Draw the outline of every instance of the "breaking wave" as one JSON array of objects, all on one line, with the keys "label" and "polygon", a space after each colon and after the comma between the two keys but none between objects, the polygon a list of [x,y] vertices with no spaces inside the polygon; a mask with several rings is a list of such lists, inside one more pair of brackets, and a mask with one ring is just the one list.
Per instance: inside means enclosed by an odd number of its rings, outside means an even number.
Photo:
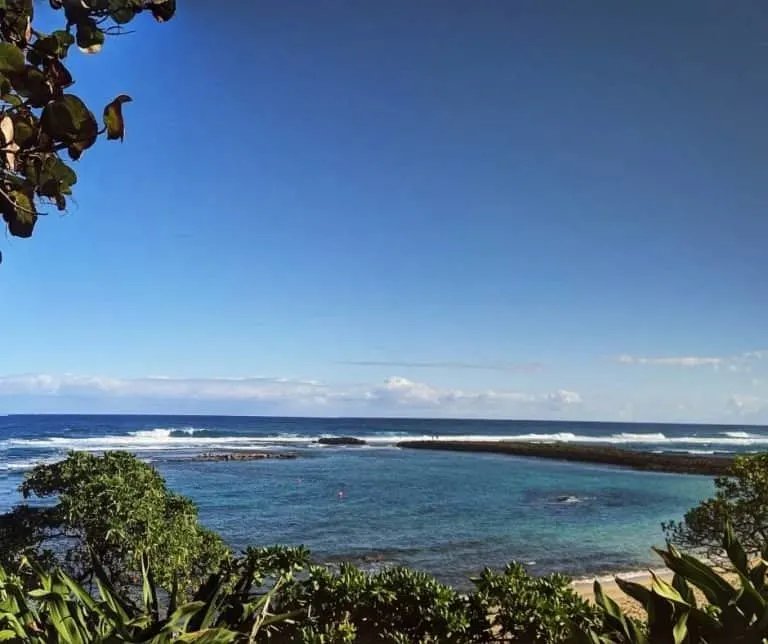
[{"label": "breaking wave", "polygon": [[[283,446],[303,447],[315,446],[319,436],[293,433],[280,433],[272,435],[235,434],[227,431],[193,427],[180,428],[159,428],[133,431],[125,434],[81,437],[68,435],[33,438],[12,438],[0,440],[0,451],[15,449],[27,449],[63,452],[71,450],[98,451],[122,449],[143,452],[202,449],[259,449]],[[568,432],[501,435],[448,435],[418,435],[399,432],[384,432],[371,435],[351,435],[366,441],[371,446],[391,446],[401,441],[418,440],[452,441],[457,442],[521,441],[550,443],[559,442],[580,444],[646,445],[655,447],[692,446],[691,453],[706,453],[701,447],[736,447],[768,445],[768,435],[753,434],[742,431],[729,431],[714,435],[694,435],[668,436],[663,433],[619,433],[606,436],[585,435]],[[322,434],[326,437],[335,437],[339,434]]]}]

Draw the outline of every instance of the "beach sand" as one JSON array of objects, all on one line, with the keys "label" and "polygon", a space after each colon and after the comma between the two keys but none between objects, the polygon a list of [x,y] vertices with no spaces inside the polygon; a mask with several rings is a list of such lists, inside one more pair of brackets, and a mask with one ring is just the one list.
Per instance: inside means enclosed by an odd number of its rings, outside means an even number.
[{"label": "beach sand", "polygon": [[[627,615],[643,619],[646,614],[641,605],[622,591],[612,577],[599,577],[600,583],[604,594],[614,600]],[[573,582],[574,590],[590,601],[594,601],[594,580],[577,580]],[[641,573],[619,574],[615,576],[647,586],[651,584],[651,573]],[[654,574],[668,582],[672,581],[672,573],[666,569],[653,569]],[[739,587],[738,577],[734,573],[721,573],[724,578],[735,587]],[[704,604],[705,600],[701,592],[694,588],[694,592],[699,605]]]},{"label": "beach sand", "polygon": [[[604,594],[614,600],[628,616],[643,617],[645,612],[640,604],[624,593],[618,586],[613,577],[598,577]],[[587,600],[594,601],[594,579],[592,580],[577,580],[573,582],[574,589]],[[617,574],[621,578],[648,586],[651,582],[651,573],[645,573]],[[653,570],[655,574],[667,581],[671,581],[672,574],[667,570]]]}]

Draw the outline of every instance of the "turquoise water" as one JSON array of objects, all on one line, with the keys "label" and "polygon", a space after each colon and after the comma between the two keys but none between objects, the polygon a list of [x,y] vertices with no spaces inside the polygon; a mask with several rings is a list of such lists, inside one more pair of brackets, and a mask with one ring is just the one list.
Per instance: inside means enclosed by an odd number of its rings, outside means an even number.
[{"label": "turquoise water", "polygon": [[[620,444],[628,448],[706,452],[755,452],[768,442],[768,428],[465,421],[222,418],[218,417],[30,416],[0,418],[0,510],[5,510],[19,499],[15,489],[32,464],[60,459],[68,449],[128,449],[153,462],[174,489],[196,500],[202,521],[238,548],[275,543],[306,544],[321,562],[353,561],[368,568],[401,563],[431,572],[443,580],[461,585],[485,566],[501,566],[513,559],[525,562],[533,573],[556,571],[582,576],[639,569],[656,562],[650,545],[664,545],[660,522],[676,518],[713,491],[710,478],[638,472],[614,468],[518,458],[500,455],[400,450],[392,445],[397,441],[434,435],[460,440],[478,437]],[[295,460],[232,462],[194,462],[191,456],[216,449],[289,449],[301,455]],[[355,435],[370,441],[368,447],[322,447],[312,442],[322,435]]]}]

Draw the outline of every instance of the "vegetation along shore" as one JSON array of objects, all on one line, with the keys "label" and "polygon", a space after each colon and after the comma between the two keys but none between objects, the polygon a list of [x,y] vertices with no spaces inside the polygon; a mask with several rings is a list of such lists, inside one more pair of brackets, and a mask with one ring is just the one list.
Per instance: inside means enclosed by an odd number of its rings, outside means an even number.
[{"label": "vegetation along shore", "polygon": [[[64,461],[40,465],[26,475],[19,490],[23,499],[47,500],[46,504],[21,502],[0,518],[0,639],[32,643],[65,642],[85,644],[104,642],[212,643],[375,644],[480,644],[490,642],[529,644],[718,644],[767,641],[768,633],[768,592],[765,538],[752,527],[766,525],[768,454],[737,457],[728,476],[715,479],[715,496],[688,511],[683,520],[665,525],[668,547],[655,550],[661,561],[649,576],[591,584],[575,583],[563,575],[531,576],[522,563],[512,561],[502,569],[479,570],[468,593],[442,584],[428,574],[398,566],[369,573],[345,562],[336,568],[315,563],[305,547],[250,547],[235,553],[219,535],[200,524],[195,503],[171,491],[157,470],[127,452],[88,453],[73,452]],[[678,549],[707,554],[707,561]]]}]

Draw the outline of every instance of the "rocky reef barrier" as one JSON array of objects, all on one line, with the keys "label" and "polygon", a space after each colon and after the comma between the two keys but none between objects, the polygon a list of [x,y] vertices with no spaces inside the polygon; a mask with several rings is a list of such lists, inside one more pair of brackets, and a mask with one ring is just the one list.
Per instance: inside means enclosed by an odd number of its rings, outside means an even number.
[{"label": "rocky reef barrier", "polygon": [[342,436],[340,437],[321,437],[315,442],[325,445],[333,445],[338,446],[342,445],[353,446],[362,446],[367,444],[365,440],[354,437],[346,436]]},{"label": "rocky reef barrier", "polygon": [[294,452],[288,452],[245,451],[241,452],[210,452],[195,456],[190,460],[199,461],[234,461],[273,460],[281,460],[298,458],[298,454]]},{"label": "rocky reef barrier", "polygon": [[700,475],[721,476],[727,474],[733,462],[733,457],[727,456],[659,453],[596,445],[576,445],[562,442],[542,443],[504,441],[462,441],[434,440],[416,441],[400,441],[396,446],[406,449],[413,449],[504,454],[512,456],[537,458],[626,467],[639,470]]}]

